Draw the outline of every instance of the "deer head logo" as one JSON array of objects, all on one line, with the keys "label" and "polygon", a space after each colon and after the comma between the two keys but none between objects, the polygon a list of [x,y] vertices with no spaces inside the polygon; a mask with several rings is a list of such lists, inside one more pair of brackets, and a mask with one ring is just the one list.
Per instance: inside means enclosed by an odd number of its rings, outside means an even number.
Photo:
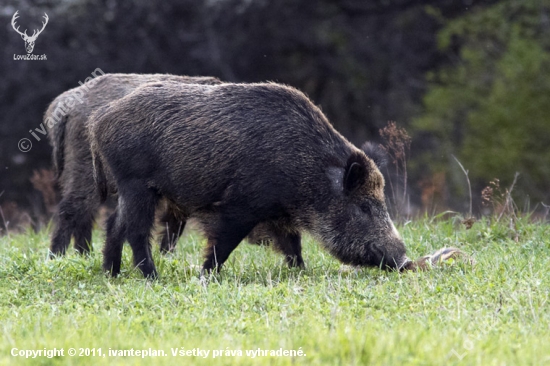
[{"label": "deer head logo", "polygon": [[44,29],[49,19],[46,13],[45,13],[44,17],[45,21],[41,23],[43,24],[42,29],[38,30],[34,30],[32,36],[27,36],[27,29],[23,32],[19,31],[19,25],[16,29],[16,20],[19,16],[18,15],[18,11],[16,11],[12,18],[11,24],[14,30],[19,34],[20,34],[25,43],[25,47],[28,54],[32,53],[34,48],[35,42],[38,36]]}]

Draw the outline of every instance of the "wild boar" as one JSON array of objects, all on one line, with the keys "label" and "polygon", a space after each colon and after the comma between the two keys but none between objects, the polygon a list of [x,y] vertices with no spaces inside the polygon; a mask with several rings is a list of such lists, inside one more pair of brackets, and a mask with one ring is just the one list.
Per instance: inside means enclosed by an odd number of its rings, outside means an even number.
[{"label": "wild boar", "polygon": [[297,261],[301,256],[300,232],[307,231],[318,239],[328,251],[342,262],[353,265],[400,269],[414,267],[414,263],[407,258],[405,245],[388,214],[384,194],[384,179],[374,160],[378,155],[370,156],[353,145],[335,130],[321,111],[301,92],[291,87],[272,83],[245,84],[197,85],[184,86],[174,83],[162,82],[143,85],[130,94],[97,111],[89,124],[96,182],[103,200],[108,192],[106,173],[112,176],[118,190],[118,207],[108,221],[103,267],[114,275],[120,273],[121,252],[126,233],[133,252],[134,263],[146,277],[156,277],[157,273],[151,255],[149,239],[156,203],[163,197],[169,199],[188,217],[196,217],[202,225],[208,241],[202,273],[220,268],[237,245],[258,225],[266,226],[283,241],[275,245],[287,256]]},{"label": "wild boar", "polygon": [[[191,83],[204,84],[221,84],[220,80],[214,77],[194,77],[163,74],[105,74],[95,78],[81,86],[67,91],[58,96],[49,106],[44,117],[44,124],[48,129],[48,136],[53,149],[53,163],[60,188],[61,199],[54,217],[54,228],[50,250],[53,255],[64,254],[73,235],[75,249],[83,254],[89,252],[90,248],[93,221],[100,204],[93,178],[92,158],[88,140],[87,127],[90,116],[94,110],[126,95],[140,85],[150,82],[168,80],[185,84]],[[173,206],[168,205],[161,220],[166,227],[161,240],[161,251],[167,251],[171,249],[181,234],[185,224],[178,212]]]}]

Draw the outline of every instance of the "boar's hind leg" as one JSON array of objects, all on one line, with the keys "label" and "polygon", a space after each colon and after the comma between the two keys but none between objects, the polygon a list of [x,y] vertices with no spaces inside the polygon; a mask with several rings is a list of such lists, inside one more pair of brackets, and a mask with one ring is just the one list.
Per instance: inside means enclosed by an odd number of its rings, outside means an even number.
[{"label": "boar's hind leg", "polygon": [[177,243],[184,230],[186,224],[186,220],[182,213],[171,203],[168,203],[167,208],[162,217],[161,222],[163,226],[163,232],[160,245],[160,249],[162,253],[168,253],[174,251]]},{"label": "boar's hind leg", "polygon": [[93,227],[94,217],[97,212],[100,205],[99,198],[94,186],[89,182],[84,182],[84,179],[81,179],[84,186],[77,189],[74,193],[78,194],[78,198],[72,200],[74,207],[73,228],[74,246],[77,251],[82,254],[86,254],[91,251],[92,227]]},{"label": "boar's hind leg", "polygon": [[159,198],[156,192],[148,188],[138,180],[130,183],[122,182],[119,186],[119,200],[118,207],[121,208],[120,213],[125,224],[126,228],[126,235],[133,252],[134,265],[142,271],[143,275],[147,278],[157,278],[157,272],[152,258],[150,238],[151,230],[154,224],[155,210]]},{"label": "boar's hind leg", "polygon": [[254,227],[256,223],[247,223],[240,221],[229,219],[215,218],[204,223],[208,244],[205,255],[205,260],[201,274],[206,272],[211,273],[213,269],[219,270],[232,252],[238,245],[249,233]]},{"label": "boar's hind leg", "polygon": [[[97,204],[79,198],[74,194],[67,194],[59,204],[58,209],[55,215],[55,227],[52,239],[50,251],[53,255],[64,254],[69,246],[71,237],[74,236],[75,242],[75,248],[79,253],[84,254],[89,253],[91,249],[91,243],[93,219],[93,214],[97,208]],[[82,192],[80,195],[85,196]]]},{"label": "boar's hind leg", "polygon": [[84,254],[89,253],[91,250],[92,228],[93,224],[93,216],[90,212],[85,212],[79,217],[75,219],[75,227],[73,233],[75,242],[74,243],[75,248],[79,253]]},{"label": "boar's hind leg", "polygon": [[119,193],[118,206],[107,222],[107,234],[106,243],[103,251],[104,255],[103,269],[110,271],[113,276],[119,275],[120,271],[122,248],[125,238],[129,241],[133,254],[135,266],[140,269],[145,277],[150,278],[155,278],[157,273],[152,259],[150,241],[150,234],[154,221],[154,215],[156,203],[158,199],[155,193],[139,184],[130,184],[123,182],[119,186]]},{"label": "boar's hind leg", "polygon": [[103,265],[103,269],[110,272],[113,277],[115,277],[120,273],[122,252],[124,239],[125,239],[126,229],[121,219],[118,206],[114,213],[108,218],[106,228],[106,242],[103,251],[104,258]]},{"label": "boar's hind leg", "polygon": [[56,255],[64,255],[66,251],[70,244],[70,240],[72,235],[72,226],[71,213],[67,211],[69,208],[64,199],[59,204],[56,212],[54,218],[54,222],[55,228],[53,234],[50,248],[51,256],[52,258]]}]

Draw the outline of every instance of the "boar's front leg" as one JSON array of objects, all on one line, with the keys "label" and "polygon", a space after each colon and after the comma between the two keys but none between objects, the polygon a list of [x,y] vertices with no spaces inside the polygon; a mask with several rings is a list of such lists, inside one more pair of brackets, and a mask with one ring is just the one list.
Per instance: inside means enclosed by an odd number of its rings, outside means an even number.
[{"label": "boar's front leg", "polygon": [[290,268],[296,267],[304,269],[305,265],[301,253],[301,237],[299,233],[283,233],[283,234],[275,236],[274,241],[274,245],[276,249],[281,251],[285,256],[285,260]]},{"label": "boar's front leg", "polygon": [[218,272],[231,253],[238,245],[250,232],[254,227],[256,223],[245,220],[241,220],[222,215],[215,217],[210,216],[207,220],[203,222],[208,242],[205,254],[205,261],[200,275],[211,273],[215,268]]},{"label": "boar's front leg", "polygon": [[283,224],[278,223],[270,223],[268,227],[268,231],[273,240],[273,246],[275,250],[283,254],[289,267],[305,268],[304,262],[301,253],[301,237],[299,232]]},{"label": "boar's front leg", "polygon": [[162,253],[166,253],[173,252],[178,241],[184,230],[186,223],[186,219],[181,211],[172,203],[168,201],[166,209],[160,221],[163,226],[162,239],[161,237],[160,249]]}]

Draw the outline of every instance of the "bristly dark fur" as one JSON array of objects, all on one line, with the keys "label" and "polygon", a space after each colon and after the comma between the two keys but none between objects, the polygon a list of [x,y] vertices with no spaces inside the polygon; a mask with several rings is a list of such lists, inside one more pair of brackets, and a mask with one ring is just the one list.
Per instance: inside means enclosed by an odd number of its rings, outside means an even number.
[{"label": "bristly dark fur", "polygon": [[238,244],[258,225],[266,226],[276,234],[275,245],[293,265],[301,264],[300,233],[305,230],[317,237],[330,252],[345,263],[388,268],[399,268],[408,262],[405,247],[388,215],[383,192],[384,180],[374,161],[350,143],[333,128],[319,109],[296,89],[274,83],[255,84],[190,85],[183,87],[178,83],[162,82],[144,85],[93,115],[89,127],[94,155],[112,175],[119,194],[119,205],[110,220],[104,254],[104,268],[116,276],[120,271],[120,257],[125,232],[133,251],[134,263],[146,277],[155,277],[157,273],[151,255],[149,237],[154,215],[154,209],[159,199],[166,198],[180,209],[186,217],[193,216],[201,222],[208,240],[203,271],[219,269]]},{"label": "bristly dark fur", "polygon": [[[221,84],[220,80],[213,77],[193,77],[158,74],[149,75],[127,74],[107,74],[98,77],[83,85],[65,92],[57,97],[49,106],[44,116],[44,124],[48,129],[48,136],[53,149],[53,165],[60,188],[61,199],[54,217],[54,230],[50,249],[53,255],[64,254],[73,236],[75,241],[75,248],[82,253],[86,253],[90,250],[91,232],[94,217],[99,207],[99,200],[94,183],[91,151],[88,142],[87,126],[90,115],[97,109],[132,92],[137,87],[148,82],[168,80],[185,84],[193,83],[202,84]],[[169,220],[168,232],[164,232],[161,243],[161,250],[166,251],[172,248],[182,230],[182,224],[173,219],[169,206],[168,210],[164,217]],[[103,175],[99,181],[101,189],[101,195],[104,200],[109,192],[109,178]]]}]

